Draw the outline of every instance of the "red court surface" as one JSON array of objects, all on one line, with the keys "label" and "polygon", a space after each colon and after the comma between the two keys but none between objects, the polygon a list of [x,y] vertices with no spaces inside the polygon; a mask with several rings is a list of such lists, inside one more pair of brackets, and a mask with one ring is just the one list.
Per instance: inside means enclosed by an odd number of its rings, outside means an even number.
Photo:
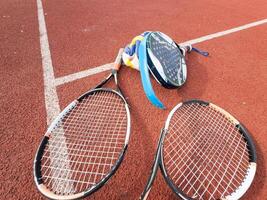
[{"label": "red court surface", "polygon": [[[129,146],[124,160],[120,168],[107,184],[87,199],[138,199],[145,185],[150,172],[159,135],[169,112],[177,103],[188,99],[197,98],[212,102],[228,111],[245,124],[251,133],[256,145],[258,166],[254,182],[251,187],[242,199],[247,200],[267,199],[266,171],[267,161],[266,111],[267,107],[267,23],[196,44],[195,46],[208,51],[211,57],[206,58],[194,53],[187,56],[188,70],[188,78],[186,84],[178,90],[167,90],[152,81],[155,92],[168,109],[160,110],[154,107],[148,102],[142,89],[139,72],[125,67],[120,70],[119,78],[121,87],[128,99],[131,111],[132,127]],[[65,1],[59,0],[51,1],[47,0],[42,2],[55,79],[112,62],[119,48],[125,46],[136,35],[146,30],[159,30],[169,35],[179,43],[265,19],[267,7],[266,0],[245,1],[205,0],[196,2],[186,1],[131,1],[75,0]],[[1,86],[0,129],[1,133],[0,150],[0,199],[44,199],[35,186],[33,179],[33,159],[40,141],[47,127],[47,117],[49,110],[46,106],[44,75],[40,42],[37,1],[33,0],[0,1],[0,67]],[[81,94],[94,86],[110,72],[106,71],[57,86],[56,89],[61,109]],[[148,199],[177,199],[166,184],[159,172]]]}]

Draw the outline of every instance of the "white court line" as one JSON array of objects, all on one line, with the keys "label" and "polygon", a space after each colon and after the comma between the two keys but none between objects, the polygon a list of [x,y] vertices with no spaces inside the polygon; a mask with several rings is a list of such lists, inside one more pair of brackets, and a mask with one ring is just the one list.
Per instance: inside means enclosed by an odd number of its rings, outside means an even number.
[{"label": "white court line", "polygon": [[[267,19],[263,19],[263,20],[258,21],[244,25],[234,28],[219,32],[201,37],[194,39],[190,40],[180,43],[180,45],[194,44],[202,42],[216,38],[220,37],[236,32],[247,29],[267,23]],[[105,71],[110,70],[112,66],[111,63],[104,65],[86,70],[76,73],[57,78],[56,79],[55,81],[56,85],[57,86],[76,80],[89,76]]]},{"label": "white court line", "polygon": [[57,78],[55,81],[55,85],[58,86],[66,83],[69,82],[86,77],[92,75],[105,71],[112,69],[113,63],[110,63],[103,65],[86,70],[82,71],[72,74]]},{"label": "white court line", "polygon": [[181,43],[179,44],[183,45],[190,44],[194,44],[202,42],[216,38],[220,37],[236,32],[247,29],[267,23],[267,18],[259,21],[258,21],[247,24],[234,28],[219,32],[205,36],[191,40]]},{"label": "white court line", "polygon": [[[60,112],[60,109],[58,97],[56,89],[55,80],[52,62],[48,39],[46,26],[43,8],[41,0],[37,0],[38,18],[39,25],[40,41],[42,61],[44,81],[44,85],[45,103],[47,114],[47,125],[49,125]],[[60,155],[51,153],[51,150],[49,155],[52,162],[55,168],[59,167],[63,167],[66,169],[70,169],[70,166],[68,156],[65,152],[67,152],[67,147],[65,141],[64,143],[65,138],[63,136],[60,147],[57,151],[61,151]],[[57,188],[58,191],[67,191],[73,191],[73,185],[64,181],[58,182],[52,182],[53,189]],[[63,179],[68,179],[71,174],[65,172],[58,174],[58,171],[51,169],[51,174],[58,177],[63,177]],[[61,160],[64,160],[64,162],[58,162],[56,158],[62,156]],[[48,148],[51,148],[50,144]]]},{"label": "white court line", "polygon": [[47,114],[47,124],[49,125],[56,116],[60,113],[60,109],[58,97],[56,89],[55,80],[52,62],[49,46],[46,25],[43,10],[43,8],[41,0],[37,0],[38,17],[39,27],[40,38],[40,42],[42,61],[43,72],[44,82],[44,87],[45,103]]}]

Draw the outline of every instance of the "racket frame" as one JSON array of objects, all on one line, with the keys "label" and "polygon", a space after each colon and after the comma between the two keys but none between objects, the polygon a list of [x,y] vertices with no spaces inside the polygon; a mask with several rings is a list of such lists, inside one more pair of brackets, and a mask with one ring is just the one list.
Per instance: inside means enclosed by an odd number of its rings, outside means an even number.
[{"label": "racket frame", "polygon": [[[168,89],[176,89],[180,87],[186,82],[187,76],[187,68],[184,55],[181,51],[178,44],[165,34],[161,32],[157,31],[158,32],[152,32],[148,37],[146,44],[147,48],[148,62],[149,69],[151,73],[158,83],[162,85],[164,87]],[[175,45],[177,48],[178,53],[179,51],[180,61],[180,66],[178,67],[182,68],[184,75],[185,79],[179,84],[180,83],[176,83],[169,79],[168,76],[165,75],[164,69],[162,65],[155,55],[154,55],[152,50],[151,49],[149,41],[149,37],[153,37],[151,35],[156,33],[158,34],[171,44]],[[162,73],[159,72],[158,68],[161,69]]]},{"label": "racket frame", "polygon": [[[116,69],[112,69],[112,72],[101,82],[93,89],[91,89],[83,94],[75,100],[70,103],[54,120],[50,125],[47,130],[37,150],[34,160],[33,170],[34,174],[34,181],[40,193],[46,197],[50,199],[62,199],[60,200],[78,199],[83,198],[95,192],[103,186],[104,186],[107,181],[113,176],[119,167],[121,163],[124,158],[126,150],[127,150],[130,136],[131,124],[131,120],[129,106],[118,84],[117,73],[119,67]],[[40,167],[41,169],[41,160],[47,143],[48,143],[51,132],[54,128],[58,126],[62,119],[66,115],[81,101],[85,98],[99,91],[113,92],[117,95],[124,101],[127,118],[127,127],[124,146],[121,151],[116,161],[110,170],[108,174],[97,183],[93,186],[82,192],[70,195],[58,195],[51,191],[43,184],[41,172]],[[102,88],[102,86],[109,82],[112,77],[114,77],[114,81],[116,86],[116,90],[109,88]],[[116,64],[118,58],[118,56],[114,64]],[[122,53],[122,49],[120,49],[120,53]]]},{"label": "racket frame", "polygon": [[168,134],[168,129],[171,119],[173,115],[182,105],[186,104],[197,103],[203,105],[212,107],[221,113],[234,123],[239,132],[243,137],[247,144],[247,147],[249,151],[249,160],[250,164],[247,170],[247,175],[239,187],[234,192],[230,194],[225,197],[221,198],[221,200],[237,200],[243,196],[246,192],[252,183],[256,173],[257,164],[256,163],[257,158],[256,153],[256,149],[251,136],[249,132],[244,125],[239,122],[239,121],[226,111],[219,107],[214,104],[204,101],[196,99],[192,99],[178,104],[172,109],[168,116],[163,129],[162,128],[160,139],[158,144],[157,151],[151,172],[149,179],[143,192],[140,198],[145,200],[148,196],[157,173],[157,169],[154,169],[159,167],[164,178],[166,183],[167,183],[175,194],[184,200],[195,200],[189,197],[181,190],[175,185],[169,176],[164,163],[163,149],[165,136]]}]

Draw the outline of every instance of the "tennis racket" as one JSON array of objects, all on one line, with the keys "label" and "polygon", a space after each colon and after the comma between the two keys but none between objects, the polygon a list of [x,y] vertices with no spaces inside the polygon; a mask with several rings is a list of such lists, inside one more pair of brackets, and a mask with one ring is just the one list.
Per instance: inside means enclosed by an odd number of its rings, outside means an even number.
[{"label": "tennis racket", "polygon": [[167,88],[176,88],[181,86],[185,83],[187,76],[187,69],[185,60],[184,56],[174,41],[170,37],[163,33],[158,31],[156,32],[151,32],[147,39],[146,44],[147,48],[148,60],[148,64],[150,71],[156,80],[163,86]]},{"label": "tennis racket", "polygon": [[[101,188],[116,171],[122,161],[127,148],[130,134],[130,114],[128,105],[118,85],[117,74],[121,64],[121,56],[124,49],[120,49],[111,74],[93,89],[87,92],[68,105],[50,125],[37,151],[34,162],[34,179],[38,189],[43,195],[51,199],[78,199],[89,195]],[[103,88],[104,84],[110,80],[114,78],[117,89]]]},{"label": "tennis racket", "polygon": [[191,100],[179,104],[172,110],[168,116],[165,126],[162,130],[150,178],[140,199],[146,199],[148,195],[157,172],[159,166],[167,183],[176,195],[185,200],[236,200],[243,196],[251,184],[254,178],[256,170],[256,150],[250,135],[244,126],[226,111],[213,104],[198,100]]},{"label": "tennis racket", "polygon": [[185,58],[186,53],[191,53],[189,52],[194,51],[204,56],[209,56],[208,52],[205,52],[198,49],[189,44],[182,46],[179,45],[168,36],[162,32],[156,31],[157,32],[152,32],[148,35],[146,40],[147,54],[147,60],[150,71],[154,77],[157,81],[159,83],[166,88],[170,89],[174,89],[182,86],[185,82],[187,78],[187,68]]}]

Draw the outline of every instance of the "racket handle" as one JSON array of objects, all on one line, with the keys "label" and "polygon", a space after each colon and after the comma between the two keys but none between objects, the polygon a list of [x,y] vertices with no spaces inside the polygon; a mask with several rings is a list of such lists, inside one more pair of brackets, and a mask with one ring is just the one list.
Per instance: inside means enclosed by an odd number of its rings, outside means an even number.
[{"label": "racket handle", "polygon": [[194,51],[206,57],[209,56],[209,53],[201,50],[194,47],[192,47],[192,51]]},{"label": "racket handle", "polygon": [[113,69],[117,71],[119,70],[122,62],[122,54],[124,50],[125,49],[121,48],[120,49],[116,58],[116,60],[115,60]]},{"label": "racket handle", "polygon": [[206,57],[210,54],[209,53],[201,50],[194,47],[191,47],[193,46],[189,44],[185,46],[179,46],[180,50],[181,50],[183,55],[184,55],[185,57],[186,53],[191,53],[189,52],[194,51]]},{"label": "racket handle", "polygon": [[185,57],[186,53],[190,53],[192,50],[192,45],[187,45],[185,46],[179,46],[180,50],[181,50],[183,55],[184,55]]}]

